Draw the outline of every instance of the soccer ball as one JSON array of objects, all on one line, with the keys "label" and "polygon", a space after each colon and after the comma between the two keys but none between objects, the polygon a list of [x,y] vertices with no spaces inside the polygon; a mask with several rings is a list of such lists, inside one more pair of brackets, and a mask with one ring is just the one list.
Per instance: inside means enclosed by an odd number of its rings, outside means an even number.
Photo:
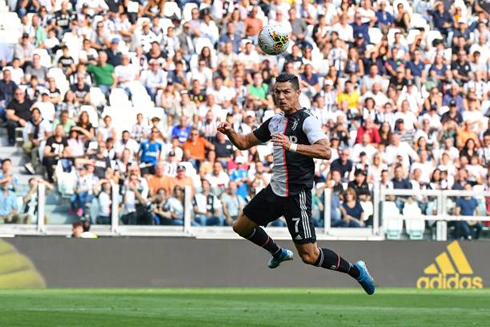
[{"label": "soccer ball", "polygon": [[279,25],[266,25],[260,32],[258,38],[258,43],[261,50],[267,54],[272,55],[278,55],[284,52],[288,47],[290,38],[289,34],[283,26]]}]

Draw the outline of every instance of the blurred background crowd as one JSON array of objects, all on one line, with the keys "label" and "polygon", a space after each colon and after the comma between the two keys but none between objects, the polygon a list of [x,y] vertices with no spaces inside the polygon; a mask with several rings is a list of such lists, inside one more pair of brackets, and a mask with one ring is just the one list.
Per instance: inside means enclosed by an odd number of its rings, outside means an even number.
[{"label": "blurred background crowd", "polygon": [[[184,188],[190,185],[194,225],[231,225],[247,201],[269,183],[273,161],[270,144],[239,152],[216,128],[221,121],[229,121],[239,133],[249,133],[276,112],[270,92],[275,76],[282,72],[296,73],[301,79],[301,103],[321,121],[333,151],[331,161],[316,160],[316,185],[313,198],[313,215],[316,225],[323,225],[323,190],[331,189],[331,226],[357,227],[369,225],[374,187],[401,189],[427,189],[488,190],[490,149],[488,72],[490,68],[488,14],[481,0],[434,1],[308,0],[221,1],[107,0],[16,0],[6,2],[11,11],[4,14],[4,22],[18,38],[14,46],[1,46],[0,112],[10,145],[21,146],[26,156],[26,170],[31,174],[43,174],[48,183],[70,201],[69,214],[99,224],[110,224],[114,188],[118,185],[119,208],[123,224],[183,225]],[[257,36],[263,25],[282,24],[291,32],[291,47],[281,56],[266,56],[257,46]],[[489,200],[470,197],[455,201],[454,210],[463,215],[488,215]],[[416,202],[424,214],[434,214],[434,199],[420,196],[394,198],[399,211],[409,202]],[[6,198],[16,182],[3,163],[1,180]],[[10,221],[24,218],[4,212]],[[35,185],[41,178],[32,178],[30,184]],[[458,232],[469,234],[465,225]]]}]

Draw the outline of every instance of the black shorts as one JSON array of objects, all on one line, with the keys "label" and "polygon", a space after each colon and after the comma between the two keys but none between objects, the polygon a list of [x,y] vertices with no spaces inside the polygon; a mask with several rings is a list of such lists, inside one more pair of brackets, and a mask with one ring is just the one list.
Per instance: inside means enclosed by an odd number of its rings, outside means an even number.
[{"label": "black shorts", "polygon": [[306,188],[298,194],[286,197],[277,196],[272,190],[270,185],[255,196],[243,209],[243,213],[250,219],[259,225],[265,226],[283,216],[285,217],[289,231],[294,242],[299,244],[316,243],[316,236],[314,226],[311,220],[311,198],[312,196],[311,189]]}]

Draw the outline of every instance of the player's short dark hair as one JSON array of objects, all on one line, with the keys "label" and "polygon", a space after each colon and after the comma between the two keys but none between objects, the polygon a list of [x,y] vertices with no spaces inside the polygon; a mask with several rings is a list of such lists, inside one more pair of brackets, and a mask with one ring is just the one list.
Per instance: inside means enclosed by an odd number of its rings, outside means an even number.
[{"label": "player's short dark hair", "polygon": [[299,80],[297,76],[293,74],[287,73],[281,73],[276,79],[276,83],[283,83],[287,82],[291,83],[293,87],[295,90],[299,90],[300,88],[299,84]]}]

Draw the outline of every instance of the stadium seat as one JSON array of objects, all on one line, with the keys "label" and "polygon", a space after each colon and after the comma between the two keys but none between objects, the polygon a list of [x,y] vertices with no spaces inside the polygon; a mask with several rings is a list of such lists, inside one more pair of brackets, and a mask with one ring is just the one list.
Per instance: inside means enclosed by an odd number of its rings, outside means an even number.
[{"label": "stadium seat", "polygon": [[389,239],[400,239],[403,227],[403,219],[399,212],[398,208],[394,202],[390,201],[385,201],[382,205],[382,224],[383,224],[386,236]]},{"label": "stadium seat", "polygon": [[168,27],[172,26],[173,27],[174,25],[172,21],[170,19],[166,18],[162,18],[161,20],[160,18],[160,24],[159,24],[162,29],[164,35],[168,35],[167,34]]},{"label": "stadium seat", "polygon": [[197,38],[194,42],[196,54],[200,54],[203,47],[207,46],[211,49],[213,49],[213,45],[210,39],[202,37],[199,38]]},{"label": "stadium seat", "polygon": [[424,29],[427,33],[430,29],[430,27],[428,24],[426,20],[422,15],[415,13],[413,13],[411,17],[410,26],[412,28],[424,28]]},{"label": "stadium seat", "polygon": [[95,106],[98,106],[106,103],[106,99],[100,88],[96,87],[91,87],[90,90],[90,94],[91,104]]},{"label": "stadium seat", "polygon": [[[410,218],[405,221],[407,233],[411,239],[416,239],[418,240],[423,239],[425,228],[425,221],[422,217],[422,213],[416,202],[406,203],[403,210],[403,215]],[[417,217],[421,219],[412,219]]]},{"label": "stadium seat", "polygon": [[183,20],[184,22],[189,21],[192,19],[192,14],[191,16],[192,9],[197,8],[198,8],[198,5],[194,3],[187,3],[184,5],[183,12]]},{"label": "stadium seat", "polygon": [[388,40],[388,44],[393,44],[394,42],[395,34],[401,32],[400,29],[396,28],[391,28],[389,31],[387,36]]},{"label": "stadium seat", "polygon": [[182,16],[181,10],[176,2],[165,2],[163,12],[165,17],[171,17],[175,15],[179,20],[183,17]]},{"label": "stadium seat", "polygon": [[362,207],[365,214],[365,220],[366,220],[371,216],[373,215],[374,210],[373,203],[369,201],[360,201],[361,207]]},{"label": "stadium seat", "polygon": [[428,32],[426,36],[426,42],[430,49],[431,48],[432,48],[433,41],[436,39],[443,40],[443,36],[442,35],[439,31],[433,30],[432,30]]},{"label": "stadium seat", "polygon": [[369,28],[368,32],[370,39],[371,43],[375,44],[379,44],[381,42],[383,35],[380,29],[378,28]]},{"label": "stadium seat", "polygon": [[416,36],[420,34],[420,31],[416,29],[411,29],[413,30],[410,30],[407,36],[407,42],[410,46],[415,40]]}]

